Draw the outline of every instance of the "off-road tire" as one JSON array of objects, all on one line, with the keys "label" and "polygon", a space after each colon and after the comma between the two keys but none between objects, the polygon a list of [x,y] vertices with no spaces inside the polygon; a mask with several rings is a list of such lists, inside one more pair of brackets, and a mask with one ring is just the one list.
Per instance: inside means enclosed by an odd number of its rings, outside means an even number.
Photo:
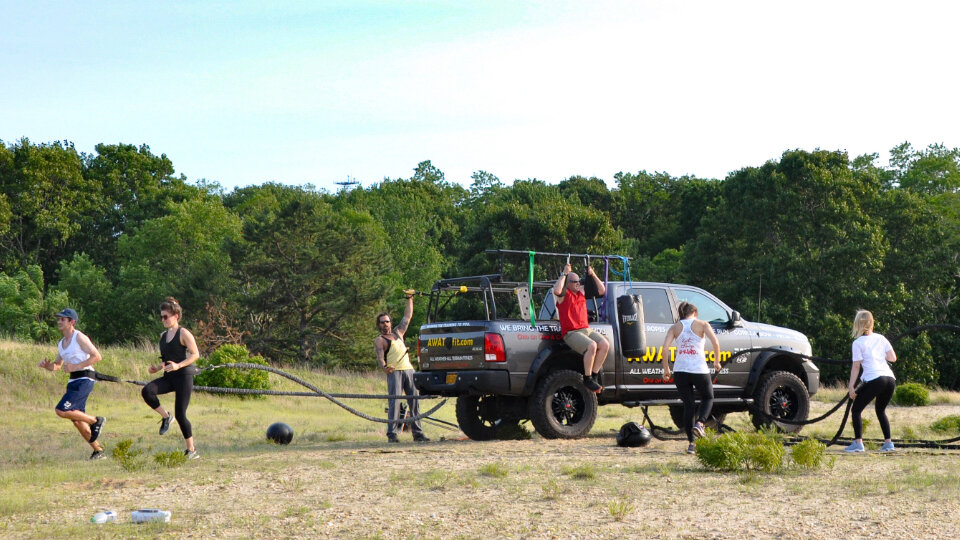
[{"label": "off-road tire", "polygon": [[[796,421],[802,421],[808,418],[810,403],[809,393],[805,385],[795,374],[785,371],[773,371],[763,375],[754,395],[754,407],[758,408],[773,417]],[[778,431],[786,433],[795,433],[803,429],[801,425],[772,422],[762,415],[751,410],[751,419],[754,426],[758,429],[768,427],[771,423],[775,425]]]},{"label": "off-road tire", "polygon": [[[465,395],[457,398],[456,409],[456,416],[461,431],[471,439],[478,441],[485,441],[498,439],[502,429],[509,427],[514,428],[519,426],[520,419],[511,417],[502,412],[498,402],[498,396],[492,395]],[[515,433],[516,429],[504,433]]]},{"label": "off-road tire", "polygon": [[549,439],[575,439],[587,435],[595,422],[598,410],[597,394],[585,388],[582,374],[569,370],[557,370],[549,374],[538,382],[534,394],[529,403],[529,416],[536,431],[543,437]]}]

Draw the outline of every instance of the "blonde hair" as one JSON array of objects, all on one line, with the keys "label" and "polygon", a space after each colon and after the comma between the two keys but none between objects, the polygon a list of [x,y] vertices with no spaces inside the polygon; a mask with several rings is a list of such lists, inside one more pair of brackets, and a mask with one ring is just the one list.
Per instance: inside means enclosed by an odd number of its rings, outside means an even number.
[{"label": "blonde hair", "polygon": [[855,339],[863,335],[868,331],[872,332],[874,325],[874,318],[871,312],[866,310],[858,310],[855,316],[851,333],[851,337]]}]

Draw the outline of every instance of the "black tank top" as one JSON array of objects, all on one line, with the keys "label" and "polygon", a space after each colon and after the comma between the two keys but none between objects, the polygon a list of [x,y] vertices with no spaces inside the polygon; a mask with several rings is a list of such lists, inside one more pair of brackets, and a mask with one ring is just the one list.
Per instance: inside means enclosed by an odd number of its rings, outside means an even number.
[{"label": "black tank top", "polygon": [[176,334],[168,343],[166,340],[166,332],[161,336],[159,345],[162,362],[174,362],[178,363],[186,360],[187,354],[187,347],[181,344],[180,335],[181,328],[178,327]]}]

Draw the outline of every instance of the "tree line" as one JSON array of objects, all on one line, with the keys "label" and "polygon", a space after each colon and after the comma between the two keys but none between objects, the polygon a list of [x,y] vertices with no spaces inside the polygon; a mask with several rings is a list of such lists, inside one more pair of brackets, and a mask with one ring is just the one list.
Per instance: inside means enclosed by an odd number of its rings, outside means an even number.
[{"label": "tree line", "polygon": [[[917,150],[906,142],[890,150],[888,166],[880,166],[878,153],[851,158],[843,151],[791,150],[763,164],[745,167],[720,180],[671,175],[665,172],[616,173],[613,188],[597,177],[572,176],[554,185],[533,178],[506,183],[484,171],[473,173],[469,187],[450,181],[429,160],[418,164],[409,178],[386,179],[372,186],[336,192],[270,183],[224,191],[218,184],[177,176],[171,160],[145,146],[99,144],[92,154],[78,152],[69,141],[35,144],[25,139],[0,146],[0,334],[45,341],[57,336],[53,313],[69,303],[81,313],[80,327],[101,343],[153,342],[161,330],[156,307],[165,296],[176,296],[187,311],[185,322],[209,349],[222,342],[240,342],[273,361],[359,369],[372,366],[373,319],[379,310],[401,311],[403,287],[427,290],[437,278],[492,272],[496,262],[482,252],[497,248],[563,252],[615,253],[633,257],[631,273],[634,280],[688,283],[708,289],[750,319],[795,328],[809,335],[817,355],[849,358],[849,329],[856,308],[873,310],[880,331],[890,337],[921,324],[960,322],[960,149],[936,145]],[[960,360],[948,354],[960,345],[960,335],[925,333],[898,342],[900,378],[960,389]],[[553,279],[556,269],[538,267],[537,279]],[[825,368],[824,379],[843,378],[843,370]],[[412,336],[423,319],[422,308],[414,319]]]}]

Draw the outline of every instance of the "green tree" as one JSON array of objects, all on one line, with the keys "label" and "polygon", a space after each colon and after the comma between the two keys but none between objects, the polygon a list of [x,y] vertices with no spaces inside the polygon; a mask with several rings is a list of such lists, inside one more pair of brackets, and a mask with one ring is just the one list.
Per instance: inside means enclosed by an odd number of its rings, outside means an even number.
[{"label": "green tree", "polygon": [[135,146],[127,144],[98,144],[95,154],[83,156],[84,175],[95,190],[87,195],[94,207],[82,216],[82,228],[76,236],[72,246],[75,251],[84,251],[92,256],[95,263],[116,272],[118,239],[124,235],[129,234],[146,221],[168,215],[171,204],[194,199],[208,199],[217,194],[218,186],[209,184],[189,185],[183,175],[175,176],[173,163],[165,155],[155,156],[147,145]]},{"label": "green tree", "polygon": [[119,306],[116,300],[114,288],[104,268],[97,266],[89,256],[83,253],[75,253],[72,258],[61,262],[58,272],[58,280],[55,289],[68,296],[81,316],[84,330],[98,343],[111,343],[119,341],[122,335],[118,324],[113,324],[124,307]]},{"label": "green tree", "polygon": [[54,314],[68,305],[69,300],[66,294],[54,290],[48,295],[44,295],[44,282],[42,270],[38,265],[31,265],[11,275],[0,273],[0,333],[7,335],[33,339],[38,342],[47,342],[58,337],[58,332],[54,319]]},{"label": "green tree", "polygon": [[746,168],[732,174],[722,183],[723,198],[704,214],[695,239],[684,253],[684,269],[693,282],[715,292],[735,305],[751,318],[758,317],[757,298],[762,290],[762,320],[799,329],[811,336],[818,354],[837,355],[848,354],[849,339],[844,333],[850,326],[839,324],[857,308],[876,300],[873,286],[882,270],[889,247],[883,236],[882,223],[868,213],[869,204],[879,198],[881,185],[866,178],[854,178],[845,152],[810,151],[786,151],[779,162],[769,162],[758,168]]},{"label": "green tree", "polygon": [[91,203],[86,194],[90,191],[82,174],[81,160],[71,143],[56,143],[34,145],[27,139],[23,139],[5,150],[0,160],[0,222],[5,222],[0,227],[0,268],[11,270],[38,264],[45,274],[52,274],[62,257],[69,252],[68,242],[81,228],[80,217],[91,211]]},{"label": "green tree", "polygon": [[226,243],[240,238],[241,225],[240,219],[228,211],[218,199],[193,199],[170,204],[167,215],[146,221],[131,234],[120,237],[118,252],[120,267],[117,286],[119,304],[125,308],[115,315],[115,322],[121,330],[123,339],[133,339],[160,331],[156,318],[157,306],[167,296],[175,296],[186,310],[199,314],[210,299],[235,294],[236,284],[232,277],[233,269]]},{"label": "green tree", "polygon": [[239,209],[244,221],[243,238],[232,246],[245,295],[242,300],[251,315],[247,322],[250,333],[248,344],[252,350],[276,360],[307,362],[319,365],[353,367],[370,365],[371,343],[375,336],[374,317],[386,294],[392,269],[386,234],[367,213],[345,208],[336,209],[313,189],[268,185],[261,188],[246,188],[232,196],[230,204]]},{"label": "green tree", "polygon": [[[552,186],[537,180],[516,181],[510,188],[499,189],[485,197],[471,202],[466,219],[463,271],[473,274],[497,271],[497,261],[483,252],[487,249],[514,249],[550,252],[597,253],[616,253],[621,245],[621,237],[604,212],[583,205],[576,197],[569,199],[563,196],[558,186]],[[535,261],[536,279],[554,279],[562,267],[562,263]],[[519,261],[514,268],[507,264],[507,279],[519,279],[525,276],[526,262]]]}]

